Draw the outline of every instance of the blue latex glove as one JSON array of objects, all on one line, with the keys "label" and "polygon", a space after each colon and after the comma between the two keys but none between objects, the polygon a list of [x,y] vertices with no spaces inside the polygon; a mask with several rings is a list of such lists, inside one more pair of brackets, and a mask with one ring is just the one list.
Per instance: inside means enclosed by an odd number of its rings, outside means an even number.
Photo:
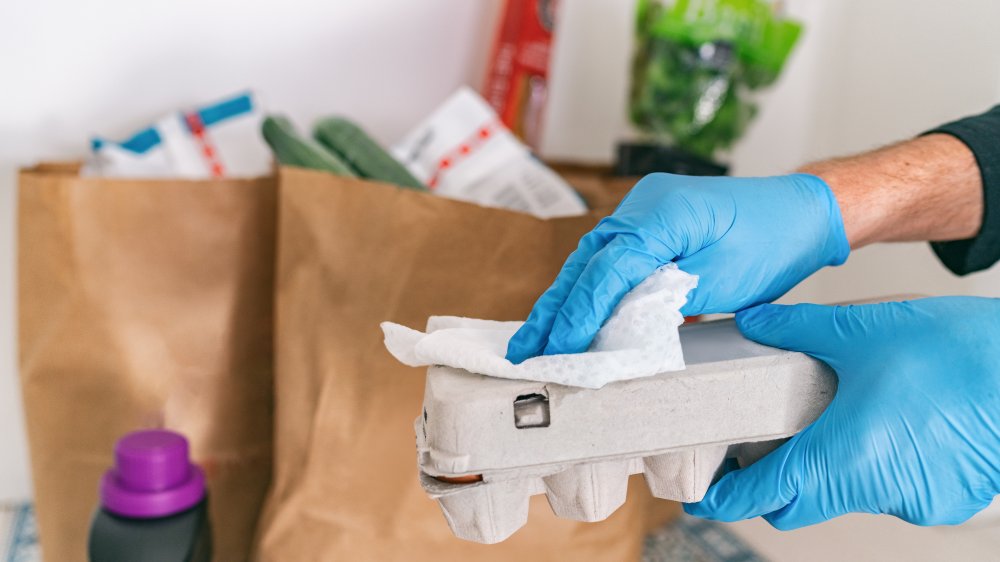
[{"label": "blue latex glove", "polygon": [[763,305],[737,314],[737,323],[745,336],[764,344],[807,353],[830,364],[840,378],[837,394],[824,413],[811,425],[755,464],[728,474],[711,487],[702,501],[684,506],[689,514],[726,521],[762,516],[777,529],[792,529],[821,522],[848,512],[885,513],[919,525],[958,524],[985,508],[1000,490],[1000,299],[945,297],[894,303],[832,307],[815,305]]},{"label": "blue latex glove", "polygon": [[604,219],[580,241],[578,249],[570,255],[552,286],[539,298],[524,326],[510,340],[506,357],[516,364],[532,356],[584,352],[623,296],[662,265],[675,260],[682,270],[700,276],[698,287],[692,291],[682,312],[686,315],[719,312],[733,312],[755,304],[772,301],[823,266],[843,264],[849,252],[839,208],[830,188],[818,177],[803,174],[764,178],[694,177],[653,173],[639,181],[611,216]]}]

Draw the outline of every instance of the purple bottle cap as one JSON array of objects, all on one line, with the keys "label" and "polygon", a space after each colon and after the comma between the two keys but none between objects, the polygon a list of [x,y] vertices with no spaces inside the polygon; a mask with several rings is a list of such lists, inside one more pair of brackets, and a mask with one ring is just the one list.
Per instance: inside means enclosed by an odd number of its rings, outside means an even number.
[{"label": "purple bottle cap", "polygon": [[180,434],[167,430],[144,430],[127,434],[118,441],[115,447],[115,466],[105,473],[100,483],[100,495],[102,506],[107,510],[121,516],[137,518],[157,518],[176,514],[192,507],[205,497],[205,480],[203,471],[189,460],[187,440]]}]

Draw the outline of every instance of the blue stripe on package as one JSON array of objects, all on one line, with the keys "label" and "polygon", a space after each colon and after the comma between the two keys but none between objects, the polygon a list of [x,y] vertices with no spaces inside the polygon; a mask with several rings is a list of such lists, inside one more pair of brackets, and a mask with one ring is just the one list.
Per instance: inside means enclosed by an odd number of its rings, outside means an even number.
[{"label": "blue stripe on package", "polygon": [[259,132],[262,114],[253,94],[246,92],[207,105],[166,115],[154,124],[139,131],[123,141],[114,141],[96,136],[91,142],[91,156],[80,173],[91,176],[143,178],[178,178],[197,179],[217,177],[252,177],[270,173],[270,154]]}]

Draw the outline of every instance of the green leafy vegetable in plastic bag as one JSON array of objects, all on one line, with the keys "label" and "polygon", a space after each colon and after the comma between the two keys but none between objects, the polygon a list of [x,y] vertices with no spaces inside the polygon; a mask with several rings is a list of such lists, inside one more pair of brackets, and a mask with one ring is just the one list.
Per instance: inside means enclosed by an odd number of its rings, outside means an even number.
[{"label": "green leafy vegetable in plastic bag", "polygon": [[764,0],[639,0],[636,24],[637,44],[633,64],[630,103],[630,118],[637,127],[663,144],[671,144],[711,160],[717,150],[729,148],[745,131],[757,110],[749,92],[772,84],[779,75],[802,30],[801,24],[776,16],[770,3]]}]

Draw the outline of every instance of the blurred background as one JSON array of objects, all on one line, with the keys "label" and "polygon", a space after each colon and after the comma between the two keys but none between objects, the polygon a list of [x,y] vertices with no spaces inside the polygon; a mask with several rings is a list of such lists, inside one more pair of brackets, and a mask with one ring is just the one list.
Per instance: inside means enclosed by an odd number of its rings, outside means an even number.
[{"label": "blurred background", "polygon": [[[0,257],[0,501],[25,499],[31,492],[16,370],[15,247],[16,169],[40,160],[82,158],[93,133],[122,138],[164,112],[252,87],[265,108],[281,108],[301,124],[333,111],[353,116],[381,143],[392,144],[461,84],[481,87],[501,5],[500,1],[436,0],[285,0],[265,8],[237,0],[96,1],[43,0],[0,4]],[[760,113],[730,155],[733,175],[782,174],[810,160],[860,151],[914,135],[945,121],[984,110],[1000,100],[1000,4],[991,0],[787,0],[785,10],[806,27],[777,84],[760,96]],[[549,99],[538,153],[545,159],[605,164],[612,162],[615,143],[630,129],[626,112],[635,7],[630,0],[565,0],[561,3],[549,78]],[[996,269],[962,278],[953,277],[937,261],[925,243],[874,246],[853,253],[844,267],[822,271],[782,300],[827,302],[893,293],[1000,295],[1000,273]],[[759,521],[745,526],[763,548],[778,552],[797,542],[851,550],[838,539],[823,544],[820,532],[773,540]],[[932,548],[889,521],[882,537],[907,536],[913,550]],[[858,529],[851,520],[831,523],[831,527]]]}]

